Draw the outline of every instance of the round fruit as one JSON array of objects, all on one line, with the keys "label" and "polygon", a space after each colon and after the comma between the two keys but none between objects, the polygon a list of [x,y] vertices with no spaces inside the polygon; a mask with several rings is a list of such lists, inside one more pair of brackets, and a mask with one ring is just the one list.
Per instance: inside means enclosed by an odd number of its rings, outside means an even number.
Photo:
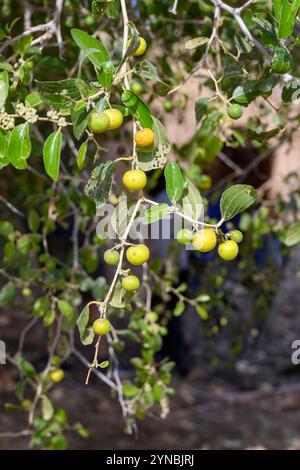
[{"label": "round fruit", "polygon": [[136,132],[135,136],[135,140],[136,144],[139,148],[146,148],[152,146],[154,143],[154,134],[152,130],[148,128],[144,128]]},{"label": "round fruit", "polygon": [[241,231],[237,230],[233,230],[228,233],[228,234],[231,240],[235,241],[236,243],[240,243],[243,239],[243,235]]},{"label": "round fruit", "polygon": [[243,115],[243,111],[242,107],[238,104],[230,104],[227,109],[227,113],[230,118],[234,119],[238,119]]},{"label": "round fruit", "polygon": [[109,265],[116,265],[119,261],[120,256],[118,251],[114,250],[106,250],[104,253],[104,261]]},{"label": "round fruit", "polygon": [[93,16],[90,15],[85,18],[85,23],[87,26],[91,26],[94,25],[95,21],[93,17]]},{"label": "round fruit", "polygon": [[199,178],[198,185],[200,189],[210,189],[212,185],[212,180],[210,176],[208,175],[201,175]]},{"label": "round fruit", "polygon": [[173,105],[171,101],[165,101],[163,105],[164,110],[167,112],[168,112],[172,111],[173,107]]},{"label": "round fruit", "polygon": [[127,249],[126,255],[127,261],[133,265],[138,266],[142,265],[143,264],[148,261],[150,254],[149,250],[147,246],[143,244],[138,245],[132,246]]},{"label": "round fruit", "polygon": [[[144,54],[146,50],[147,46],[147,44],[144,38],[143,37],[139,37],[139,45],[138,47],[133,54],[135,57],[140,56]],[[128,46],[130,43],[130,39],[127,44]]]},{"label": "round fruit", "polygon": [[192,231],[188,229],[182,229],[177,233],[177,237],[176,238],[179,243],[184,245],[187,244],[191,243],[193,239],[193,235],[194,236]]},{"label": "round fruit", "polygon": [[132,91],[137,94],[141,94],[144,90],[144,89],[141,83],[139,82],[134,82],[131,86]]},{"label": "round fruit", "polygon": [[218,251],[219,255],[223,260],[230,261],[236,258],[237,255],[239,250],[236,242],[232,240],[228,240],[218,246]]},{"label": "round fruit", "polygon": [[29,288],[26,287],[22,289],[22,294],[24,297],[28,297],[32,295],[32,290]]},{"label": "round fruit", "polygon": [[111,327],[111,323],[106,319],[98,319],[94,321],[93,326],[94,333],[98,335],[105,335],[110,331]]},{"label": "round fruit", "polygon": [[108,129],[112,130],[115,129],[119,128],[122,125],[123,121],[123,114],[117,109],[108,109],[103,112],[108,118],[109,120]]},{"label": "round fruit", "polygon": [[141,170],[132,170],[124,173],[123,178],[123,183],[126,188],[131,191],[136,191],[141,190],[146,186],[147,180],[146,173]]},{"label": "round fruit", "polygon": [[50,375],[52,381],[55,382],[59,382],[63,380],[64,376],[64,371],[61,369],[57,368],[52,371]]},{"label": "round fruit", "polygon": [[108,129],[109,128],[109,124],[110,122],[108,116],[107,116],[103,113],[94,112],[90,114],[88,121],[88,126],[91,132],[96,133],[101,133]]},{"label": "round fruit", "polygon": [[200,252],[208,252],[214,249],[216,245],[217,241],[216,233],[212,229],[208,228],[205,228],[198,232],[197,232],[193,239],[193,245],[196,250]]},{"label": "round fruit", "polygon": [[140,282],[137,276],[131,275],[122,279],[122,288],[130,292],[135,291],[139,288],[140,284]]}]

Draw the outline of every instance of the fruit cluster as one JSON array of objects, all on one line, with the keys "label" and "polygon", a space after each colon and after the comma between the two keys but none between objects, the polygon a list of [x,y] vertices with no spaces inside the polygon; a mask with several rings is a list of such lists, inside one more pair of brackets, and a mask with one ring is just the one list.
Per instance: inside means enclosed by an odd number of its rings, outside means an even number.
[{"label": "fruit cluster", "polygon": [[[195,233],[188,229],[181,229],[177,234],[177,241],[182,244],[192,244],[195,250],[204,253],[212,251],[216,247],[217,243],[217,236],[216,231],[210,228],[205,228]],[[234,230],[226,234],[226,239],[223,239],[219,244],[218,249],[218,253],[221,258],[226,261],[230,261],[235,259],[237,257],[239,249],[238,248],[238,244],[242,241],[243,237],[242,233],[238,230]]]}]

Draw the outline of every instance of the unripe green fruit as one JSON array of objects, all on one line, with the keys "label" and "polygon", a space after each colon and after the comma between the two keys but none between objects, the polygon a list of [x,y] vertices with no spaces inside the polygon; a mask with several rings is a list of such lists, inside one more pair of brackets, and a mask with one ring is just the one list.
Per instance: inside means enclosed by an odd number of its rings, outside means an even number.
[{"label": "unripe green fruit", "polygon": [[240,243],[243,239],[243,235],[241,231],[237,230],[233,230],[228,233],[228,234],[231,240],[235,241],[236,243]]},{"label": "unripe green fruit", "polygon": [[91,132],[96,133],[101,133],[108,129],[110,122],[109,118],[106,114],[102,113],[94,112],[90,114],[88,121],[88,126]]},{"label": "unripe green fruit", "polygon": [[172,111],[173,107],[173,105],[171,101],[165,101],[163,105],[164,110],[167,112],[168,112]]},{"label": "unripe green fruit", "polygon": [[227,113],[230,118],[234,119],[238,119],[243,115],[243,111],[242,107],[238,104],[230,104],[227,109]]},{"label": "unripe green fruit", "polygon": [[238,246],[236,242],[232,240],[228,240],[219,245],[218,250],[219,255],[222,259],[226,261],[230,261],[236,258],[237,255],[239,250]]},{"label": "unripe green fruit", "polygon": [[192,231],[188,229],[182,229],[177,233],[177,237],[176,238],[179,243],[184,245],[192,242],[194,235]]},{"label": "unripe green fruit", "polygon": [[140,284],[140,282],[137,276],[131,275],[122,279],[122,288],[127,291],[130,292],[135,291],[139,288]]},{"label": "unripe green fruit", "polygon": [[64,376],[64,371],[61,369],[55,369],[51,372],[50,377],[53,382],[59,382],[63,380]]},{"label": "unripe green fruit", "polygon": [[93,16],[90,15],[85,18],[85,24],[88,26],[92,26],[95,22],[95,18],[94,20]]},{"label": "unripe green fruit", "polygon": [[118,251],[114,250],[106,250],[104,253],[104,260],[107,264],[112,265],[116,265],[119,261],[120,256]]},{"label": "unripe green fruit", "polygon": [[25,411],[29,411],[31,407],[32,402],[30,402],[32,401],[28,399],[24,399],[22,402],[22,409]]},{"label": "unripe green fruit", "polygon": [[32,292],[30,288],[25,287],[25,288],[22,289],[22,295],[25,297],[30,297],[32,294]]},{"label": "unripe green fruit", "polygon": [[198,185],[200,189],[210,189],[212,185],[212,180],[210,176],[208,175],[201,175],[199,178]]},{"label": "unripe green fruit", "polygon": [[95,334],[100,335],[105,335],[110,332],[111,327],[111,323],[106,319],[97,319],[93,324],[93,329]]},{"label": "unripe green fruit", "polygon": [[132,91],[137,94],[141,94],[144,90],[144,89],[141,83],[139,82],[134,82],[131,86]]}]

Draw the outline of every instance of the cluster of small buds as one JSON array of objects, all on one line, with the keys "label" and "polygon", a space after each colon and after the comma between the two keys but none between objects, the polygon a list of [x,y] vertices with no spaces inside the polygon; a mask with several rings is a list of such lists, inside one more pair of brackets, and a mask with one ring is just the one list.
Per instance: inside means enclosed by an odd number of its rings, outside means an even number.
[{"label": "cluster of small buds", "polygon": [[47,117],[52,120],[57,121],[59,118],[59,113],[57,111],[53,110],[49,110],[47,113]]},{"label": "cluster of small buds", "polygon": [[51,110],[47,112],[47,117],[53,121],[56,121],[59,127],[65,127],[68,125],[66,120],[65,117],[61,117],[59,113],[55,110]]},{"label": "cluster of small buds", "polygon": [[0,109],[0,128],[4,130],[10,130],[14,128],[15,126],[15,121],[14,117],[10,116],[9,114],[5,112],[5,110],[3,106],[1,106]]},{"label": "cluster of small buds", "polygon": [[16,107],[16,111],[19,116],[24,118],[27,122],[33,123],[37,122],[38,118],[37,112],[34,108],[27,105],[22,104],[24,103],[18,103]]}]

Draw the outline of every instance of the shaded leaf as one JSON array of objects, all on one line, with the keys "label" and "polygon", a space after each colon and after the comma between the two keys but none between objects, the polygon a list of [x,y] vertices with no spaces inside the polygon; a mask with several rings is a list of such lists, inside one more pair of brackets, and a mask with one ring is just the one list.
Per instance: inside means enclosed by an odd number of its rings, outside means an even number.
[{"label": "shaded leaf", "polygon": [[149,108],[143,100],[131,90],[125,90],[122,95],[122,101],[124,105],[128,108],[133,116],[139,121],[140,125],[144,128],[152,128],[153,124],[153,120]]},{"label": "shaded leaf", "polygon": [[84,189],[84,193],[88,197],[95,202],[96,208],[97,209],[104,203],[107,201],[109,194],[111,186],[114,169],[114,161],[107,161],[100,164],[94,168],[92,172],[91,177],[88,182]]},{"label": "shaded leaf", "polygon": [[78,318],[76,323],[78,327],[81,341],[83,345],[88,345],[92,343],[94,338],[94,332],[92,327],[88,327],[89,319],[89,304],[84,307]]},{"label": "shaded leaf", "polygon": [[256,190],[251,186],[242,184],[238,184],[229,188],[223,192],[220,203],[221,215],[224,221],[228,220],[232,218],[239,213],[245,210],[249,207],[255,202],[257,195]]},{"label": "shaded leaf", "polygon": [[177,163],[173,162],[169,162],[166,166],[164,172],[165,179],[166,183],[166,191],[169,198],[172,204],[174,204],[181,199],[183,191],[184,183],[182,175],[181,170]]},{"label": "shaded leaf", "polygon": [[10,162],[15,168],[19,169],[23,169],[27,168],[26,159],[30,156],[31,150],[31,143],[29,133],[29,123],[24,123],[17,126],[12,130],[10,134],[8,143],[7,156]]}]

